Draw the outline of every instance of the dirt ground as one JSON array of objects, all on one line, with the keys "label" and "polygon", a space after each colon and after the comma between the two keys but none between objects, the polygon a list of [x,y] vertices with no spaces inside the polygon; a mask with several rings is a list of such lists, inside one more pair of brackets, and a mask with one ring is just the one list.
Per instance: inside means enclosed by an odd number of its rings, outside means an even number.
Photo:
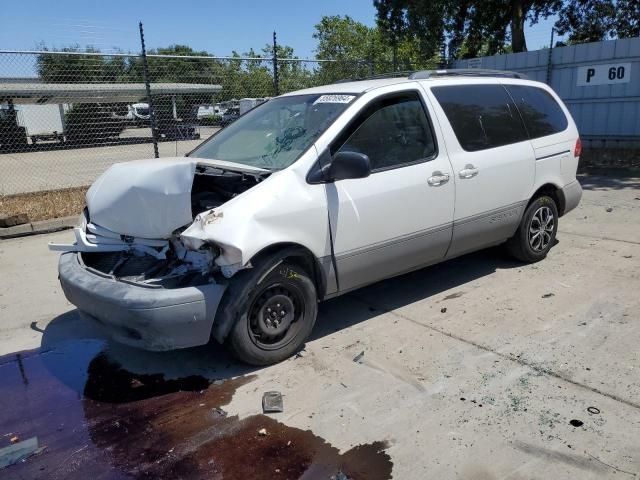
[{"label": "dirt ground", "polygon": [[[640,474],[640,179],[582,176],[584,195],[580,207],[561,219],[558,240],[547,259],[531,266],[513,262],[498,249],[483,251],[367,287],[322,304],[313,336],[299,355],[269,368],[250,368],[233,361],[221,347],[211,346],[166,353],[148,353],[108,342],[98,327],[84,320],[64,298],[56,280],[56,254],[47,251],[46,242],[72,240],[69,232],[0,241],[0,377],[3,407],[0,411],[0,449],[37,437],[38,454],[0,471],[1,478],[83,478],[346,479],[634,479]],[[265,391],[282,392],[285,412],[262,415],[261,400]]]},{"label": "dirt ground", "polygon": [[5,214],[9,216],[20,214],[26,214],[31,222],[75,215],[79,216],[85,205],[85,197],[88,187],[78,187],[52,191],[35,192],[5,196],[0,196],[0,214]]}]

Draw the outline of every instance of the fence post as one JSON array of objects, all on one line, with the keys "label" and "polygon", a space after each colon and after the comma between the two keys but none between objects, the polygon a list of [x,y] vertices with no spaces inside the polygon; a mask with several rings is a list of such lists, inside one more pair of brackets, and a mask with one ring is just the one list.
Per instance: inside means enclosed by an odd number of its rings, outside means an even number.
[{"label": "fence post", "polygon": [[446,43],[443,35],[441,39],[440,52],[439,68],[444,69],[448,68],[447,54],[446,47]]},{"label": "fence post", "polygon": [[139,26],[141,45],[144,81],[147,95],[147,101],[149,105],[150,122],[154,149],[154,157],[159,158],[157,129],[155,111],[152,99],[149,77],[148,66],[144,37],[143,26],[142,22],[139,22]]},{"label": "fence post", "polygon": [[551,30],[551,36],[548,55],[547,69],[546,78],[546,82],[549,86],[551,85],[552,67],[552,55],[554,36],[554,27],[552,27]]},{"label": "fence post", "polygon": [[280,92],[279,91],[279,84],[278,67],[277,48],[276,33],[274,30],[273,35],[273,72],[274,92],[274,96],[279,96]]}]

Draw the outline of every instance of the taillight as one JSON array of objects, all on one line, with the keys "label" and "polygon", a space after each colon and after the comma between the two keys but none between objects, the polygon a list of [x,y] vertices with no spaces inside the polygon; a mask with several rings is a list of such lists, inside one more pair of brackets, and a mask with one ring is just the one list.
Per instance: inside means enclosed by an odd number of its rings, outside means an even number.
[{"label": "taillight", "polygon": [[574,153],[574,157],[576,157],[576,158],[581,156],[582,148],[581,140],[579,137],[576,141]]}]

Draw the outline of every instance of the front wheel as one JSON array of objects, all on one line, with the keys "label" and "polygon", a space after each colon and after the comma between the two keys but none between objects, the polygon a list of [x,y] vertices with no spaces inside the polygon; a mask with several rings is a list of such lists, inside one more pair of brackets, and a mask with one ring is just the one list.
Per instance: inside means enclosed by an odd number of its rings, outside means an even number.
[{"label": "front wheel", "polygon": [[243,284],[236,292],[242,299],[237,306],[236,320],[227,340],[232,353],[240,360],[253,365],[266,365],[275,363],[287,358],[299,349],[311,332],[317,316],[317,297],[314,283],[306,271],[294,264],[280,263],[255,284]]},{"label": "front wheel", "polygon": [[513,257],[521,261],[531,263],[544,259],[555,242],[558,225],[558,210],[555,201],[547,195],[542,195],[530,203],[526,210],[516,233],[507,241],[507,248]]}]

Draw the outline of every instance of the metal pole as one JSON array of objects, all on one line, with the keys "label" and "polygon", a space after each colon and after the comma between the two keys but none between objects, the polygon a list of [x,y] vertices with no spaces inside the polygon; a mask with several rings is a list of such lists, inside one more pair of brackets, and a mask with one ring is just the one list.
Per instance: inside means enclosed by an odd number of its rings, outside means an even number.
[{"label": "metal pole", "polygon": [[153,104],[150,85],[148,67],[144,37],[143,26],[142,22],[139,22],[139,27],[141,44],[143,65],[143,70],[148,106],[149,104],[150,121],[154,150],[154,157],[159,159],[158,142],[158,138],[156,121],[155,110]]},{"label": "metal pole", "polygon": [[551,86],[552,66],[552,55],[554,36],[554,27],[552,27],[551,30],[551,36],[549,48],[548,59],[547,70],[546,79],[546,83]]},{"label": "metal pole", "polygon": [[274,92],[274,96],[279,96],[280,93],[279,88],[278,64],[277,51],[277,46],[276,33],[274,30],[273,35],[273,72]]}]

